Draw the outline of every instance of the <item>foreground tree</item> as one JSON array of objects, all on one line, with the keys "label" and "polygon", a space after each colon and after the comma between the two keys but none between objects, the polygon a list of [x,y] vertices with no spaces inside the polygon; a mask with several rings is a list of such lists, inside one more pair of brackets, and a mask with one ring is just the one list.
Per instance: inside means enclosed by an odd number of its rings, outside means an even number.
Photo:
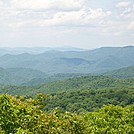
[{"label": "foreground tree", "polygon": [[[88,133],[95,134],[127,134],[133,134],[134,132],[134,121],[133,123],[134,117],[134,105],[126,106],[128,107],[123,108],[120,106],[112,106],[114,105],[105,106],[97,111],[93,112],[86,113],[85,115],[79,115],[75,113],[72,113],[68,112],[62,113],[59,111],[55,109],[48,113],[41,110],[42,100],[46,96],[38,95],[38,96],[35,100],[31,99],[26,99],[22,97],[18,98],[8,95],[3,94],[1,95],[0,96],[0,133],[3,134],[36,134],[90,134]],[[39,103],[39,106],[36,104]]]},{"label": "foreground tree", "polygon": [[[53,111],[49,113],[45,113],[45,112],[40,110],[40,106],[35,105],[35,100],[29,99],[24,101],[20,101],[23,99],[16,99],[16,98],[9,95],[0,95],[0,133],[7,133],[7,134],[11,133],[15,133],[19,134],[24,133],[47,134],[51,133],[55,134],[59,133],[60,134],[70,134],[75,133],[80,134],[84,134],[86,130],[84,119],[76,114],[70,113],[69,112],[61,113],[61,112],[57,110],[53,110]],[[40,96],[39,99],[41,98]]]},{"label": "foreground tree", "polygon": [[123,108],[120,106],[109,105],[102,108],[97,111],[88,113],[85,115],[85,119],[88,123],[88,129],[89,133],[98,134],[102,134],[106,133],[111,134],[133,134],[134,132],[134,105],[126,106],[128,107]]}]

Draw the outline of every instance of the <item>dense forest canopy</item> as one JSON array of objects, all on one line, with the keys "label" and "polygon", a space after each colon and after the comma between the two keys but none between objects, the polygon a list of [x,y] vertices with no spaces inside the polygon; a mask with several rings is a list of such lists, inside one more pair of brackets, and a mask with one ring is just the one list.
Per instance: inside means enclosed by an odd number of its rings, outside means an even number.
[{"label": "dense forest canopy", "polygon": [[96,111],[87,113],[85,114],[79,115],[75,113],[66,112],[62,113],[56,109],[51,111],[52,112],[47,113],[44,111],[40,110],[41,106],[40,103],[43,97],[44,96],[40,95],[34,100],[29,98],[30,99],[25,100],[23,96],[18,98],[8,95],[1,94],[0,97],[0,133],[4,134],[13,133],[18,134],[25,133],[29,133],[51,134],[49,133],[58,134],[56,133],[63,134],[86,134],[90,133],[92,134],[103,133],[107,133],[111,134],[116,133],[125,133],[132,134],[134,131],[133,122],[134,112],[133,114],[134,109],[134,105],[130,105],[124,108],[120,106],[116,106],[112,105],[106,106]]}]

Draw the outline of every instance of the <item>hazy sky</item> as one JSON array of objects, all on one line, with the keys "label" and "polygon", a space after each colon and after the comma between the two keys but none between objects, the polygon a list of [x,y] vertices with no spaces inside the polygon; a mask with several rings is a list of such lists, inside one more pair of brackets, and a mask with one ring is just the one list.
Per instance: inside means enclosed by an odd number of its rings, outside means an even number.
[{"label": "hazy sky", "polygon": [[38,46],[38,47],[42,46],[47,47],[68,46],[88,48],[94,48],[102,46],[117,46],[134,45],[134,0],[0,0],[0,47],[25,47]]}]

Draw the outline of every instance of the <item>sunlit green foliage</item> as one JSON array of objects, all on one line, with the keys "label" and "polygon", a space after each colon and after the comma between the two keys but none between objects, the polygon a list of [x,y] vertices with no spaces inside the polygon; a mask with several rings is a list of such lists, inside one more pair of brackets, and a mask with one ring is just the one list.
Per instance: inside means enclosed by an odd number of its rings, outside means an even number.
[{"label": "sunlit green foliage", "polygon": [[0,132],[9,133],[15,133],[19,134],[23,132],[26,133],[30,132],[34,133],[45,134],[54,133],[67,134],[75,133],[80,134],[84,134],[84,133],[86,129],[84,119],[76,114],[68,113],[69,112],[64,113],[64,114],[56,110],[51,111],[53,112],[48,113],[42,112],[44,111],[39,110],[39,106],[35,106],[33,105],[34,101],[35,100],[29,99],[25,102],[20,101],[20,99],[15,99],[17,98],[7,95],[0,95]]},{"label": "sunlit green foliage", "polygon": [[97,111],[89,113],[86,114],[85,119],[87,121],[89,133],[96,134],[129,134],[133,134],[134,132],[134,105],[128,106],[124,108],[120,107],[122,106],[116,106],[110,105],[102,108]]},{"label": "sunlit green foliage", "polygon": [[78,115],[75,113],[66,112],[62,113],[59,111],[55,109],[48,113],[45,112],[40,110],[40,106],[36,105],[35,106],[35,101],[41,102],[42,100],[45,96],[44,96],[40,94],[36,99],[36,100],[31,99],[27,99],[23,97],[18,98],[8,95],[4,94],[0,95],[0,133],[3,134],[14,134],[12,133],[19,134],[72,134],[101,134],[106,133],[111,134],[115,133],[116,134],[133,134],[134,130],[133,126],[134,124],[133,119],[134,121],[134,105],[126,106],[128,107],[123,108],[120,106],[112,106],[114,105],[105,106],[97,111],[93,112],[90,112],[82,115]]}]

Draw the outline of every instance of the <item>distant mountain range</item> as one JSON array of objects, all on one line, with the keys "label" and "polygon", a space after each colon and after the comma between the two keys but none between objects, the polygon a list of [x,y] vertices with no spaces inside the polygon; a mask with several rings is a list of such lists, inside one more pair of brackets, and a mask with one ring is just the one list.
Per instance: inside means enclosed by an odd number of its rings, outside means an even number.
[{"label": "distant mountain range", "polygon": [[47,51],[64,51],[62,52],[67,51],[83,51],[86,49],[71,47],[57,47],[53,48],[49,47],[18,47],[12,48],[4,47],[0,47],[0,56],[7,54],[9,54],[13,55],[11,54],[15,55],[25,53],[34,54],[38,54],[43,53]]},{"label": "distant mountain range", "polygon": [[[8,53],[0,56],[0,67],[5,68],[28,68],[40,71],[45,73],[46,74],[70,73],[100,73],[117,69],[134,65],[134,46],[128,46],[126,47],[105,47],[92,50],[85,51],[79,50],[81,51],[70,51],[70,49],[66,51],[54,50],[45,51],[44,53],[35,54],[28,52],[30,53],[12,54]],[[40,52],[43,51],[42,49]],[[18,49],[17,52],[19,52]]]}]

